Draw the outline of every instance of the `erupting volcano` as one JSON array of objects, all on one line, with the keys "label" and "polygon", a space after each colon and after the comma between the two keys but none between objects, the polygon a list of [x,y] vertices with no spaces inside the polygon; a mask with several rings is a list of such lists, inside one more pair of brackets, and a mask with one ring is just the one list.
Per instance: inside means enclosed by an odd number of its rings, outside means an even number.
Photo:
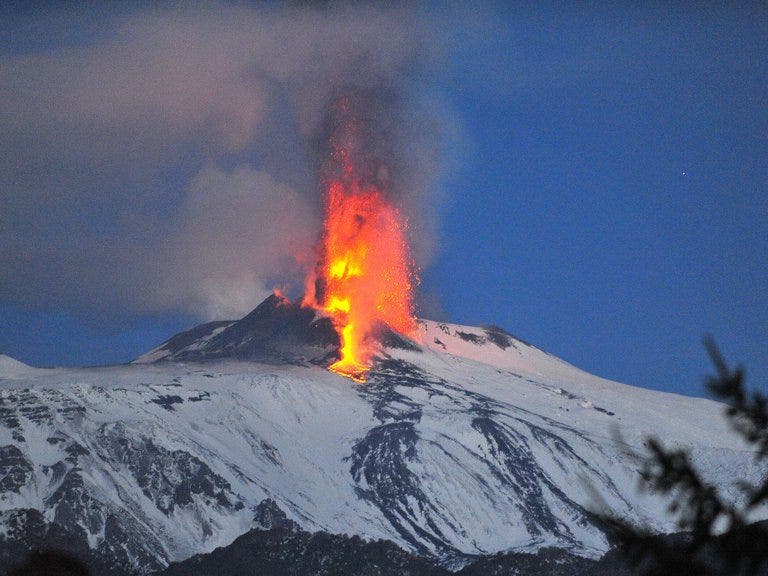
[{"label": "erupting volcano", "polygon": [[340,338],[340,359],[330,366],[331,370],[360,382],[364,381],[373,356],[378,349],[377,335],[387,328],[409,337],[415,337],[416,333],[412,293],[416,278],[406,238],[406,224],[398,209],[387,198],[386,167],[362,154],[364,126],[353,112],[347,99],[340,99],[331,109],[335,122],[330,138],[330,153],[323,179],[325,216],[323,234],[319,247],[317,265],[307,278],[304,304],[324,311],[330,315]]}]

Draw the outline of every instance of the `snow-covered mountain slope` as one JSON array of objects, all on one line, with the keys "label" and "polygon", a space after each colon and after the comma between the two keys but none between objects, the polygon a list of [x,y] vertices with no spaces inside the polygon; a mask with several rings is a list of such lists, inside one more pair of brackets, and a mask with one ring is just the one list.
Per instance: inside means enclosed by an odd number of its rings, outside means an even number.
[{"label": "snow-covered mountain slope", "polygon": [[29,373],[35,369],[27,365],[6,355],[0,354],[0,379],[11,379],[29,374]]},{"label": "snow-covered mountain slope", "polygon": [[590,508],[599,497],[617,513],[664,531],[673,530],[660,501],[637,491],[637,468],[615,439],[615,429],[631,447],[638,448],[650,433],[691,448],[706,477],[733,493],[733,476],[756,479],[760,473],[751,454],[728,429],[719,403],[630,387],[592,376],[496,328],[475,328],[421,321],[420,346],[388,347],[363,386],[323,369],[322,358],[333,347],[325,328],[313,315],[299,316],[273,297],[242,321],[199,329],[195,339],[187,332],[143,357],[143,364],[99,368],[32,371],[22,378],[0,379],[0,537],[13,538],[35,523],[68,530],[117,563],[149,570],[227,544],[253,526],[259,504],[269,498],[303,528],[389,539],[410,550],[448,560],[505,550],[534,550],[550,544],[595,557],[610,547]]}]

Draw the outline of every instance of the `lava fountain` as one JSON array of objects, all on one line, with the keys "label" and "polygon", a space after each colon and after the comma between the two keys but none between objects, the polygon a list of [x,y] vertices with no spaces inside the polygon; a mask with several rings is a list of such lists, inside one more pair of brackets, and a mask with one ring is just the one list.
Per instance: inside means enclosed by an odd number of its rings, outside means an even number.
[{"label": "lava fountain", "polygon": [[371,161],[361,152],[363,125],[351,110],[347,99],[339,99],[332,108],[336,121],[330,137],[330,155],[323,179],[324,217],[323,235],[319,244],[317,265],[307,278],[304,305],[319,309],[330,315],[340,339],[340,359],[328,369],[359,382],[363,382],[379,347],[378,337],[386,328],[412,338],[417,335],[413,301],[413,287],[417,280],[406,238],[406,222],[394,204],[387,199],[387,179],[380,177],[387,172],[381,164],[372,170]]}]

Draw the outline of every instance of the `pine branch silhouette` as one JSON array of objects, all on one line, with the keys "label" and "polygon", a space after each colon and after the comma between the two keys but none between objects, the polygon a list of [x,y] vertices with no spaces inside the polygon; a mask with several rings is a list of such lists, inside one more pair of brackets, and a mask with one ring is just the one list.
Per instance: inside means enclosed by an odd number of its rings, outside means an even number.
[{"label": "pine branch silhouette", "polygon": [[[604,517],[630,565],[642,576],[751,576],[768,574],[768,523],[748,523],[749,512],[768,502],[768,473],[756,487],[743,480],[738,480],[737,485],[745,494],[745,503],[737,504],[725,500],[716,487],[703,480],[687,450],[666,448],[658,438],[648,438],[646,455],[631,454],[641,462],[641,473],[646,489],[670,498],[669,511],[676,518],[677,526],[685,533],[674,537],[664,537],[616,517]],[[755,458],[759,463],[768,459],[768,399],[758,391],[749,393],[745,386],[745,373],[742,367],[729,368],[714,340],[708,336],[703,341],[717,374],[706,378],[706,387],[715,398],[725,403],[725,415],[734,430],[749,444],[755,447]]]}]

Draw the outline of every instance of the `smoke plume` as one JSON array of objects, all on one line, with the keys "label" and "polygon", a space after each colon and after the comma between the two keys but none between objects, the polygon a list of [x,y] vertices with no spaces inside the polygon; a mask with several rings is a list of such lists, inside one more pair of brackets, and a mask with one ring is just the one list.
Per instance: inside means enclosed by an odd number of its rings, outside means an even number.
[{"label": "smoke plume", "polygon": [[432,253],[435,223],[430,194],[439,165],[441,131],[432,100],[415,96],[419,70],[434,58],[418,14],[407,8],[379,9],[369,6],[254,8],[210,4],[206,7],[134,11],[106,19],[98,30],[0,54],[0,292],[5,300],[21,305],[67,307],[147,313],[179,309],[207,318],[235,317],[251,309],[275,284],[299,283],[312,259],[322,217],[317,178],[329,103],[341,93],[353,94],[358,106],[370,113],[374,132],[372,155],[380,159],[399,206],[409,220],[415,259],[423,266]]}]

